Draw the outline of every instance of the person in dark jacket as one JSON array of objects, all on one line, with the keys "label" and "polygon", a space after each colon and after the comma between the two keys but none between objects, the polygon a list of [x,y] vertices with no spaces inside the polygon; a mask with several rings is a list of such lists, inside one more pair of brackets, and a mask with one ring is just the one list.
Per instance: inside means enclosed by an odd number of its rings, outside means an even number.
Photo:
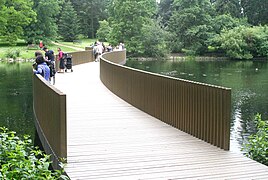
[{"label": "person in dark jacket", "polygon": [[45,58],[49,61],[50,61],[54,62],[55,60],[54,52],[52,50],[48,50],[48,48],[46,47],[44,47],[45,54]]}]

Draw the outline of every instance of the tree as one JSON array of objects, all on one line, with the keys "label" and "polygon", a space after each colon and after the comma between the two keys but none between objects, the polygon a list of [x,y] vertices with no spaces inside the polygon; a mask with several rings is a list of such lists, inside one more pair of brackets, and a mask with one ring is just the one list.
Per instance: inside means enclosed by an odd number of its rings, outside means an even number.
[{"label": "tree", "polygon": [[60,5],[64,2],[60,0],[33,0],[34,4],[33,8],[37,15],[37,19],[34,23],[33,21],[30,26],[25,27],[25,33],[26,37],[25,38],[28,43],[38,43],[38,41],[42,40],[46,43],[51,40],[55,39],[57,35],[58,26],[56,22],[57,22],[57,15],[60,13],[61,7]]},{"label": "tree", "polygon": [[215,16],[212,21],[212,25],[215,33],[218,34],[220,34],[222,30],[228,30],[233,29],[233,28],[238,26],[243,25],[247,26],[248,24],[246,20],[247,19],[240,18],[240,19],[232,17],[230,14],[223,14],[221,15]]},{"label": "tree", "polygon": [[156,20],[152,19],[149,23],[143,25],[142,29],[141,31],[143,36],[140,40],[140,41],[142,45],[140,49],[137,49],[141,54],[146,56],[159,58],[161,57],[165,57],[169,52],[169,50],[167,40],[169,36],[168,32],[163,29],[159,24],[160,22]]},{"label": "tree", "polygon": [[3,36],[5,40],[11,44],[14,44],[18,38],[20,38],[24,35],[23,27],[31,23],[34,19],[36,15],[34,11],[32,9],[33,4],[31,0],[18,0],[14,1],[0,0],[0,20],[1,24],[0,29],[0,35]]},{"label": "tree", "polygon": [[225,51],[226,55],[231,58],[240,59],[251,59],[254,57],[268,57],[268,31],[267,26],[261,26],[249,27],[243,26],[239,26],[232,29],[223,31],[220,35],[215,37],[214,41],[218,43],[219,48]]},{"label": "tree", "polygon": [[267,17],[268,11],[268,5],[267,0],[241,0],[241,4],[243,9],[243,13],[246,18],[247,16],[249,23],[250,23],[254,25],[259,25],[259,24],[263,25],[268,24],[268,15]]},{"label": "tree", "polygon": [[109,36],[111,31],[111,28],[109,24],[106,20],[101,21],[99,23],[100,25],[99,29],[98,29],[96,34],[97,38],[101,41],[108,41]]},{"label": "tree", "polygon": [[161,0],[159,6],[158,11],[158,15],[162,18],[161,23],[162,24],[166,27],[167,26],[172,13],[172,8],[171,10],[172,4],[174,0]]},{"label": "tree", "polygon": [[102,0],[98,1],[90,0],[71,0],[74,8],[76,10],[81,28],[81,33],[86,36],[90,38],[95,38],[96,33],[99,27],[99,22],[103,20],[107,19],[107,9],[110,0]]},{"label": "tree", "polygon": [[149,23],[151,18],[155,15],[157,6],[155,0],[113,0],[110,5],[109,10],[110,15],[109,22],[112,28],[109,41],[115,45],[120,42],[124,42],[127,47],[127,51],[133,55],[139,54],[138,49],[144,48],[139,40],[143,37],[142,31],[143,25]]},{"label": "tree", "polygon": [[174,0],[172,7],[172,15],[170,19],[168,28],[171,33],[173,33],[173,40],[171,44],[178,49],[173,49],[173,51],[180,51],[184,48],[190,50],[194,53],[200,53],[204,52],[207,48],[206,42],[213,34],[213,29],[211,24],[212,18],[214,14],[214,10],[209,0],[190,0],[192,1],[184,0]]},{"label": "tree", "polygon": [[79,32],[79,25],[77,15],[70,1],[67,1],[63,7],[63,10],[62,10],[59,22],[59,34],[62,36],[64,41],[68,41],[70,42],[77,39]]},{"label": "tree", "polygon": [[216,12],[220,15],[229,14],[233,17],[235,17],[237,18],[241,17],[242,8],[240,4],[240,1],[238,0],[215,0],[213,3],[214,8],[215,6]]}]

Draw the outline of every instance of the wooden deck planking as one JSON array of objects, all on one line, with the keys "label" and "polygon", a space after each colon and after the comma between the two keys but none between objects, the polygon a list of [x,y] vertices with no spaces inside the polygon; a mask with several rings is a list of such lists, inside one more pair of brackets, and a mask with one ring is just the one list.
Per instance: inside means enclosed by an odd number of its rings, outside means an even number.
[{"label": "wooden deck planking", "polygon": [[67,142],[68,150],[67,158],[68,162],[66,170],[71,179],[166,179],[226,179],[230,178],[239,179],[249,179],[268,178],[268,167],[244,157],[234,152],[224,151],[174,128],[133,107],[113,94],[103,85],[99,79],[99,63],[89,63],[87,64],[75,66],[73,73],[57,74],[56,81],[56,87],[67,94],[67,130],[68,138]]}]

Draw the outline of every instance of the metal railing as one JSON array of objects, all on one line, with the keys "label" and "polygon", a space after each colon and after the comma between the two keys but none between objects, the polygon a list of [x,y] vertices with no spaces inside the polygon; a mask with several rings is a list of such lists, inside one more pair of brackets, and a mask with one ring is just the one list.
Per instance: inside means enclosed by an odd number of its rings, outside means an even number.
[{"label": "metal railing", "polygon": [[[51,155],[52,164],[54,169],[59,169],[60,158],[67,158],[67,129],[66,124],[67,120],[66,103],[66,95],[47,82],[39,75],[33,75],[33,107],[35,118],[35,124],[38,134],[38,135],[46,153]],[[68,53],[72,56],[73,65],[81,64],[93,61],[93,56],[92,51],[84,51]]]},{"label": "metal railing", "polygon": [[45,81],[41,75],[33,75],[33,107],[35,118],[35,125],[41,142],[43,146],[46,153],[52,155],[51,157],[53,164],[53,168],[59,169],[60,158],[67,158],[67,145],[66,112],[66,95],[61,92]]},{"label": "metal railing", "polygon": [[[66,53],[72,56],[72,66],[77,65],[85,63],[92,62],[94,61],[93,51],[91,50],[84,50],[86,51],[81,51]],[[56,69],[58,70],[59,65],[59,61],[57,60],[56,63]],[[58,55],[56,55],[56,60],[57,58],[58,60]]]},{"label": "metal railing", "polygon": [[231,93],[231,89],[222,87],[215,86],[164,76],[127,67],[121,65],[125,60],[126,55],[125,51],[104,54],[100,63],[100,77],[103,84],[118,96],[134,106],[166,123],[207,142],[212,144],[225,150],[229,150],[230,136]]}]

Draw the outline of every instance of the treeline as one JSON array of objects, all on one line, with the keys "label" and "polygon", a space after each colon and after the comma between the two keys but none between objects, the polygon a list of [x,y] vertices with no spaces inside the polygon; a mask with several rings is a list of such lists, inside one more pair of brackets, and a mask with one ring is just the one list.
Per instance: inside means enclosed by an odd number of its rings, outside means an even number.
[{"label": "treeline", "polygon": [[100,0],[96,1],[90,0],[11,0],[0,0],[0,37],[11,44],[16,43],[17,39],[23,39],[29,44],[38,42],[41,40],[45,43],[52,40],[61,39],[65,41],[72,41],[82,37],[94,38],[99,25],[99,21],[107,19],[108,15],[107,9],[109,0]]},{"label": "treeline", "polygon": [[267,0],[170,0],[161,0],[159,4],[154,0],[100,0],[96,1],[90,0],[23,0],[9,1],[5,0],[0,2],[0,35],[13,44],[17,38],[22,38],[29,43],[33,43],[40,40],[47,41],[58,39],[62,39],[66,41],[72,41],[84,37],[93,38],[97,38],[102,41],[106,41],[114,45],[122,41],[126,45],[129,55],[138,56],[143,56],[162,57],[171,52],[183,52],[189,55],[201,55],[207,53],[215,53],[237,59],[250,59],[254,57],[268,57],[268,31],[267,27],[268,21],[268,4]]}]

